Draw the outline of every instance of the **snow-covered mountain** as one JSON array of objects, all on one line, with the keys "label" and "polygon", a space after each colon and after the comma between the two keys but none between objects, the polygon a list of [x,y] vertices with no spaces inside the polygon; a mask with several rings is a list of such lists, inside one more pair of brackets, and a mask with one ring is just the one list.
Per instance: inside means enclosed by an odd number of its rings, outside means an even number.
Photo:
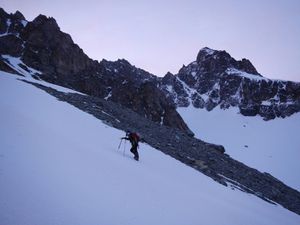
[{"label": "snow-covered mountain", "polygon": [[203,48],[199,52],[196,60],[187,66],[183,66],[177,74],[173,75],[169,73],[163,78],[161,87],[169,98],[179,107],[183,107],[192,106],[210,111],[218,106],[224,109],[234,107],[238,108],[240,113],[245,116],[252,116],[259,115],[266,120],[273,119],[277,117],[286,117],[300,111],[300,83],[288,81],[275,80],[267,79],[259,74],[249,60],[245,59],[238,61],[233,58],[225,51],[218,51],[207,48]]},{"label": "snow-covered mountain", "polygon": [[48,18],[41,14],[31,22],[26,21],[23,15],[19,12],[8,14],[0,8],[0,68],[5,71],[15,73],[8,64],[6,56],[12,56],[21,59],[25,67],[30,67],[42,72],[35,77],[50,82],[74,89],[87,94],[108,99],[123,105],[156,122],[192,133],[177,112],[175,107],[185,107],[191,104],[197,108],[204,108],[210,111],[218,105],[222,108],[238,107],[240,112],[246,116],[260,115],[267,120],[279,117],[286,117],[300,111],[300,84],[296,82],[273,80],[262,77],[248,59],[237,61],[226,52],[204,48],[199,51],[196,61],[182,68],[175,76],[169,73],[162,78],[158,77],[132,65],[124,59],[113,62],[105,60],[98,62],[89,58],[78,45],[74,43],[70,35],[61,31],[54,18]]},{"label": "snow-covered mountain", "polygon": [[[108,215],[102,220],[95,216],[95,206],[100,206],[91,199],[96,190],[90,186],[97,177],[96,172],[87,168],[86,173],[74,168],[77,162],[84,168],[90,163],[95,170],[104,170],[104,176],[100,175],[98,179],[107,180],[109,184],[105,190],[108,196],[112,194],[109,190],[120,193],[116,183],[109,178],[110,173],[104,166],[108,167],[115,162],[124,165],[118,157],[123,154],[116,154],[111,158],[109,149],[115,149],[118,144],[111,136],[122,135],[113,128],[121,130],[134,129],[142,135],[145,143],[142,147],[152,152],[156,149],[199,171],[221,184],[250,193],[268,202],[279,204],[296,213],[300,214],[300,205],[299,180],[295,171],[299,170],[296,159],[299,158],[299,142],[296,135],[299,124],[299,83],[270,80],[261,76],[249,60],[236,61],[226,51],[218,51],[207,48],[201,49],[195,62],[183,67],[176,75],[168,74],[163,78],[159,78],[141,69],[137,68],[124,59],[113,62],[105,60],[98,62],[91,59],[74,43],[69,35],[61,31],[55,19],[40,15],[31,22],[27,21],[21,13],[9,14],[0,8],[0,79],[2,103],[1,110],[6,113],[2,120],[12,121],[14,117],[29,132],[21,133],[24,138],[18,139],[15,145],[18,153],[24,143],[28,145],[28,152],[12,155],[11,159],[20,164],[15,173],[11,170],[12,175],[22,176],[23,164],[26,169],[25,177],[29,177],[36,186],[9,179],[9,171],[2,178],[7,184],[3,189],[9,196],[1,207],[10,206],[7,217],[3,216],[3,221],[13,221],[14,211],[23,218],[26,213],[18,212],[25,207],[17,208],[12,204],[20,202],[9,194],[9,188],[13,186],[11,194],[17,192],[16,183],[57,197],[55,193],[40,185],[41,175],[50,175],[43,180],[50,186],[58,183],[63,178],[58,175],[63,170],[72,169],[70,174],[67,170],[61,174],[72,176],[67,186],[59,186],[63,189],[58,196],[66,192],[71,184],[79,184],[83,189],[74,190],[74,195],[91,189],[93,194],[89,194],[86,205],[92,212],[85,211],[89,216],[79,215],[79,221],[95,221],[108,224],[122,223]],[[157,175],[159,170],[165,170],[172,179],[175,173],[190,176],[177,171],[186,168],[182,165],[168,167],[160,166],[173,160],[159,154],[153,157],[150,152],[145,158],[153,159],[153,166],[158,162]],[[18,124],[7,122],[1,128],[3,148],[3,155],[10,155],[9,146],[13,146],[12,130],[18,130]],[[202,206],[192,205],[193,210],[174,217],[160,214],[167,222],[161,224],[183,224],[182,218],[189,216],[190,224],[194,224],[197,207],[205,211]],[[48,157],[53,150],[56,158],[59,150],[64,154],[59,169],[51,168],[50,162],[45,162],[47,169],[33,160],[45,161],[38,149],[43,149]],[[149,176],[160,182],[166,178],[162,176],[150,175],[150,168],[137,174],[131,171],[136,166],[125,166],[125,170],[138,176],[142,182],[143,189],[152,198],[157,191],[145,190],[148,183],[143,177]],[[86,120],[87,115],[69,106],[35,90],[36,86],[61,101],[69,103],[79,109],[96,117]],[[192,177],[198,181],[184,180],[171,183],[179,186],[193,184],[199,188],[197,181],[207,183],[200,175]],[[78,213],[77,209],[72,208],[72,203],[79,206],[81,198],[77,202],[63,198],[64,205],[70,213]],[[140,224],[144,216],[130,217],[123,215],[127,222],[121,224]],[[56,210],[55,215],[62,224],[74,224],[68,216],[58,216]],[[67,160],[68,153],[78,153],[70,167],[63,165]],[[239,222],[229,219],[235,224],[245,224],[243,218],[249,218],[242,212]],[[40,168],[46,172],[31,176],[29,172]],[[99,168],[90,158],[102,157]],[[146,218],[149,224],[157,223],[157,217]],[[49,202],[49,207],[61,203],[57,198]],[[91,123],[100,123],[96,118],[107,124],[96,128]],[[150,201],[150,208],[160,205],[161,201]],[[113,179],[121,179],[114,169],[111,171]],[[73,115],[73,111],[79,114],[67,118],[62,109]],[[86,161],[82,162],[78,155],[84,156],[84,144],[88,155],[83,157]],[[111,207],[117,200],[103,199]],[[28,83],[18,82],[12,74],[17,75]],[[188,190],[190,196],[198,193],[194,187]],[[59,141],[52,146],[46,137]],[[34,199],[41,203],[43,197],[34,195]],[[137,187],[134,175],[128,179]],[[126,197],[125,202],[132,210],[133,206]],[[42,213],[52,215],[47,206]],[[181,206],[173,206],[175,211],[183,210]],[[28,153],[28,157],[23,161],[20,157]],[[79,172],[80,176],[76,182],[75,172]],[[88,178],[83,178],[88,172],[93,174]],[[199,195],[198,201],[205,199],[204,195]],[[227,205],[218,201],[212,198],[216,204]],[[164,202],[162,207],[170,207],[169,203]],[[49,124],[41,119],[49,117]],[[43,216],[29,217],[41,220]],[[6,172],[13,168],[5,165]],[[137,210],[143,215],[147,210]],[[276,220],[266,220],[266,225]],[[38,154],[36,159],[29,157],[34,157],[33,152]],[[29,199],[20,194],[20,199]],[[211,224],[218,223],[217,217]],[[98,153],[95,146],[101,146]],[[27,166],[34,161],[34,167]],[[99,180],[94,185],[100,187]],[[50,103],[58,106],[51,108]],[[35,210],[34,205],[28,212]],[[173,193],[181,191],[175,188]],[[144,204],[144,209],[148,209],[148,205]],[[279,222],[283,218],[279,213]],[[295,221],[288,216],[287,220]],[[43,145],[51,145],[51,149]],[[168,198],[163,200],[174,202]],[[42,131],[39,136],[37,129]],[[55,115],[51,117],[52,110]]]},{"label": "snow-covered mountain", "polygon": [[[64,102],[59,101],[45,92],[31,85],[21,81],[17,76],[0,71],[0,107],[1,111],[0,146],[0,224],[6,225],[33,224],[53,225],[64,224],[81,225],[112,224],[144,225],[161,224],[169,225],[224,224],[246,225],[258,224],[263,225],[300,224],[300,217],[278,205],[270,204],[253,195],[246,194],[231,186],[226,187],[218,184],[208,177],[145,144],[141,144],[140,148],[141,162],[132,160],[128,142],[117,149],[124,132],[110,127],[94,117]],[[64,92],[73,92],[73,90],[68,90],[52,85],[51,87]],[[24,79],[32,81],[30,77]],[[51,85],[43,82],[44,85]]]},{"label": "snow-covered mountain", "polygon": [[163,93],[157,86],[155,81],[157,78],[153,75],[141,69],[137,68],[124,59],[111,62],[103,59],[100,63],[89,58],[78,45],[74,43],[70,35],[61,31],[54,18],[49,18],[43,15],[40,15],[30,22],[26,21],[23,15],[19,11],[14,14],[8,14],[0,7],[0,69],[7,72],[19,73],[10,67],[13,62],[7,61],[12,57],[22,61],[22,65],[25,69],[29,67],[42,72],[35,75],[36,78],[71,88],[90,95],[108,99],[123,105],[148,118],[156,122],[185,131],[192,134],[176,110],[174,105],[171,104]]}]

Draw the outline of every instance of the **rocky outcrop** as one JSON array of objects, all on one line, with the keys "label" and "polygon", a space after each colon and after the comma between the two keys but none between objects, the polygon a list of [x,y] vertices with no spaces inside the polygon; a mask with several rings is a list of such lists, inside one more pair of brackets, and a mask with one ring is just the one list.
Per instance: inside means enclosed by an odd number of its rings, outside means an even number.
[{"label": "rocky outcrop", "polygon": [[224,72],[229,68],[236,68],[242,71],[253,74],[258,75],[260,75],[259,74],[249,60],[245,59],[240,60],[242,61],[237,61],[233,58],[225,51],[219,51],[213,50],[207,47],[205,47],[199,51],[196,62],[201,68],[204,72],[208,73],[212,73],[216,74]]},{"label": "rocky outcrop", "polygon": [[[113,62],[102,60],[100,63],[89,58],[78,45],[73,42],[71,36],[61,31],[54,18],[49,18],[41,14],[31,22],[25,21],[23,15],[19,12],[12,14],[8,14],[2,9],[0,9],[0,55],[7,55],[20,58],[24,64],[41,72],[41,74],[35,75],[40,79],[74,89],[86,94],[111,100],[130,108],[141,115],[156,122],[172,127],[184,130],[191,135],[193,135],[181,117],[177,112],[175,106],[168,101],[163,93],[157,86],[157,78],[153,75],[132,65],[124,59]],[[2,69],[11,71],[11,67],[4,67],[7,62],[2,59],[0,65]]]},{"label": "rocky outcrop", "polygon": [[43,72],[43,78],[56,82],[58,80],[66,80],[70,77],[95,67],[96,62],[95,62],[88,57],[79,46],[74,43],[70,35],[62,32],[53,18],[47,18],[46,16],[40,15],[27,25],[25,30],[20,35],[22,39],[26,41],[22,57],[24,63]]},{"label": "rocky outcrop", "polygon": [[273,80],[268,79],[261,76],[249,60],[245,59],[238,61],[233,58],[225,51],[218,51],[207,48],[202,48],[199,53],[196,60],[187,66],[182,67],[177,75],[168,74],[162,79],[161,88],[176,106],[185,107],[192,105],[197,108],[203,108],[209,111],[218,106],[224,109],[231,107],[238,107],[241,113],[246,116],[251,116],[260,115],[266,120],[273,119],[277,117],[285,117],[300,111],[300,83],[287,81]]},{"label": "rocky outcrop", "polygon": [[22,32],[27,23],[25,20],[24,16],[19,12],[18,11],[14,14],[7,14],[1,7],[0,9],[0,53],[3,55],[9,55],[17,57],[20,57],[22,52],[23,46],[22,46],[24,42],[23,41],[20,37],[20,32]]}]

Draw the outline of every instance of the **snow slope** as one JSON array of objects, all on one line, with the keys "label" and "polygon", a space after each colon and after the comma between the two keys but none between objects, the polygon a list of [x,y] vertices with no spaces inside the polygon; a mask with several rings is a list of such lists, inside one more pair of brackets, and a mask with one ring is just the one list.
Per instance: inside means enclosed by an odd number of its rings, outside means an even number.
[{"label": "snow slope", "polygon": [[186,108],[179,108],[178,111],[190,128],[195,134],[195,136],[205,141],[213,143],[220,144],[224,146],[227,154],[251,167],[253,167],[263,172],[268,172],[288,185],[300,191],[300,165],[299,161],[300,157],[300,141],[299,137],[300,119],[300,112],[284,119],[278,118],[269,121],[265,121],[260,117],[246,117],[237,113],[237,109],[233,108],[225,110],[217,108],[209,112],[205,110],[200,110],[192,107]]},{"label": "snow slope", "polygon": [[200,173],[169,157],[145,144],[141,144],[140,151],[141,161],[137,162],[133,160],[127,143],[124,157],[123,153],[124,145],[118,151],[119,138],[123,136],[123,132],[107,126],[95,118],[64,102],[58,101],[53,97],[29,84],[17,80],[15,76],[4,72],[0,72],[0,212],[0,225],[33,225],[37,224],[50,225],[97,225],[101,224],[118,225],[145,225],[162,224],[167,225],[232,224],[239,225],[300,224],[299,216],[279,206],[270,204],[254,196],[222,186]]}]

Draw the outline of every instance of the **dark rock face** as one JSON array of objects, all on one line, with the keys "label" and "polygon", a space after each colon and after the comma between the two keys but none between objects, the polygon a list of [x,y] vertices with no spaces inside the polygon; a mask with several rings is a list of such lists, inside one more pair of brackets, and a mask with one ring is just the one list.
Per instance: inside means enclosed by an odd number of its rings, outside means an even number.
[{"label": "dark rock face", "polygon": [[242,71],[253,74],[258,75],[259,75],[255,68],[250,61],[246,59],[242,59],[241,61],[237,61],[233,58],[225,51],[218,51],[210,49],[206,47],[202,49],[198,53],[196,62],[206,71],[209,72],[217,73],[224,72],[229,68],[236,68]]},{"label": "dark rock face", "polygon": [[0,10],[0,33],[3,34],[5,33],[16,34],[21,30],[23,29],[25,25],[23,24],[26,22],[24,16],[18,11],[14,14],[7,14],[1,7]]},{"label": "dark rock face", "polygon": [[[8,14],[2,9],[0,9],[0,55],[9,55],[15,57],[21,57],[21,60],[28,66],[42,72],[38,77],[49,82],[68,87],[87,94],[111,100],[130,108],[136,112],[156,122],[161,123],[176,128],[181,129],[192,135],[192,133],[176,110],[174,105],[167,99],[163,93],[157,86],[158,79],[153,75],[141,69],[136,68],[124,59],[113,62],[102,60],[100,63],[89,58],[73,41],[70,35],[62,32],[59,27],[54,18],[49,18],[41,14],[31,22],[25,21],[23,15],[19,12],[12,14]],[[5,66],[5,62],[1,61],[1,67],[7,71],[12,69]]]},{"label": "dark rock face", "polygon": [[241,61],[237,61],[237,67],[238,69],[246,72],[251,74],[260,75],[257,71],[256,69],[248,59],[242,59]]},{"label": "dark rock face", "polygon": [[21,54],[23,47],[23,41],[19,38],[14,35],[10,34],[7,35],[2,37],[0,37],[0,52],[4,55],[10,55],[15,57],[19,57]]},{"label": "dark rock face", "polygon": [[57,80],[66,79],[66,76],[72,76],[86,70],[93,65],[93,61],[87,57],[79,47],[74,43],[69,35],[61,32],[56,22],[53,18],[48,18],[42,15],[40,15],[26,26],[26,30],[20,35],[26,42],[22,59],[24,63],[43,72],[46,79],[52,79],[55,75]]},{"label": "dark rock face", "polygon": [[23,42],[21,38],[19,36],[19,32],[23,31],[25,26],[26,22],[23,15],[19,12],[18,11],[14,14],[8,15],[1,7],[0,9],[0,53],[3,55],[9,55],[17,57],[21,56],[23,46]]},{"label": "dark rock face", "polygon": [[238,107],[241,113],[246,116],[250,116],[261,115],[266,121],[278,117],[285,117],[300,111],[300,83],[287,81],[271,80],[261,76],[249,60],[245,59],[238,61],[234,60],[226,51],[218,51],[207,48],[203,48],[199,53],[195,62],[181,68],[178,74],[174,75],[167,74],[162,80],[161,88],[169,98],[173,101],[176,106],[185,107],[191,104],[197,108],[204,108],[209,111],[218,106],[224,109],[231,107]]}]

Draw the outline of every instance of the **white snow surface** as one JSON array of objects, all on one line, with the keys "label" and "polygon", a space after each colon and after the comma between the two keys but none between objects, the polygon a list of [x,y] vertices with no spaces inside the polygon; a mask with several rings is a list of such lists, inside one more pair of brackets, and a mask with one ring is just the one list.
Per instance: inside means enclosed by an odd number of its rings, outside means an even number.
[{"label": "white snow surface", "polygon": [[201,51],[205,51],[208,55],[213,55],[215,52],[216,51],[207,47],[205,47],[201,49]]},{"label": "white snow surface", "polygon": [[300,141],[299,137],[300,119],[300,112],[286,118],[277,118],[273,120],[265,121],[260,116],[250,117],[245,117],[238,113],[237,108],[232,108],[224,110],[217,107],[213,110],[209,112],[206,110],[197,109],[191,106],[190,107],[177,109],[189,127],[195,134],[197,138],[211,143],[220,144],[224,146],[227,154],[249,166],[264,172],[268,172],[275,177],[295,189],[300,190],[300,176],[298,171],[300,171]]},{"label": "white snow surface", "polygon": [[[79,92],[78,92],[71,89],[60,86],[50,83],[46,82],[42,80],[37,80],[32,77],[32,75],[41,74],[43,73],[39,71],[25,65],[20,58],[21,57],[13,57],[9,55],[0,55],[6,60],[5,62],[9,67],[13,69],[20,74],[24,76],[25,77],[19,78],[30,82],[34,82],[48,87],[53,88],[59,91],[67,93],[75,93],[84,94]],[[29,71],[29,72],[22,68],[20,65],[27,68]]]},{"label": "white snow surface", "polygon": [[[145,144],[141,144],[139,149],[141,161],[137,162],[133,160],[129,150],[129,144],[124,145],[118,150],[120,139],[124,134],[122,131],[109,127],[91,115],[83,112],[67,103],[62,102],[31,85],[16,79],[16,76],[4,72],[0,72],[0,197],[0,224],[7,225],[97,225],[101,224],[114,225],[151,225],[155,224],[174,225],[197,225],[201,224],[210,225],[220,224],[225,225],[251,225],[255,224],[264,225],[300,224],[299,216],[277,205],[270,204],[252,195],[236,190],[232,190],[217,183],[208,177]],[[125,156],[122,155],[125,146]]]},{"label": "white snow surface", "polygon": [[29,21],[23,20],[21,20],[21,22],[24,28],[27,26],[28,22]]},{"label": "white snow surface", "polygon": [[226,73],[230,75],[239,76],[247,78],[251,80],[259,81],[263,80],[267,81],[271,80],[257,75],[248,73],[244,71],[239,70],[234,68],[228,68],[226,71]]}]

